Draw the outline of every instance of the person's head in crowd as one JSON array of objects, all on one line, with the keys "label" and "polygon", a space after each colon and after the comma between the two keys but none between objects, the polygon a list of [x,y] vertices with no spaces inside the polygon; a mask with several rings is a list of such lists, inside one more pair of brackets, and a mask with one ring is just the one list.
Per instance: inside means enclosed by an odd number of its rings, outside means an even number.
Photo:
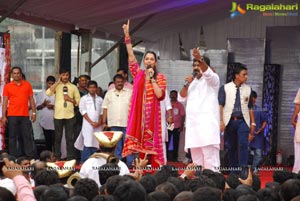
[{"label": "person's head in crowd", "polygon": [[191,191],[194,192],[195,192],[198,188],[207,186],[214,187],[215,189],[216,185],[215,182],[211,179],[204,175],[200,175],[199,177],[194,179],[190,181],[189,186]]},{"label": "person's head in crowd", "polygon": [[256,192],[257,196],[260,201],[280,201],[279,191],[275,191],[270,188],[266,188],[268,187],[261,189]]},{"label": "person's head in crowd", "polygon": [[145,188],[147,194],[148,194],[154,191],[157,185],[157,183],[155,177],[151,174],[147,174],[143,176],[139,181],[141,185]]},{"label": "person's head in crowd", "polygon": [[290,171],[286,169],[282,169],[284,170],[275,170],[273,173],[273,181],[277,182],[281,184],[283,184],[286,180],[291,179],[295,178],[294,177],[293,173]]},{"label": "person's head in crowd", "polygon": [[185,190],[184,182],[182,182],[182,180],[176,177],[169,177],[167,180],[167,182],[169,182],[175,185],[178,191],[180,192]]},{"label": "person's head in crowd", "polygon": [[71,197],[66,201],[89,201],[86,197],[78,195],[76,195]]},{"label": "person's head in crowd", "polygon": [[206,176],[215,182],[217,188],[223,191],[224,191],[225,187],[225,179],[223,174],[216,172],[213,171],[208,169],[204,169],[202,173],[202,175],[205,175]]},{"label": "person's head in crowd", "polygon": [[299,195],[300,195],[300,180],[296,179],[288,179],[281,185],[280,194],[281,197],[283,201],[289,201],[293,198]]},{"label": "person's head in crowd", "polygon": [[49,162],[55,162],[55,158],[54,153],[48,150],[45,150],[40,153],[40,158],[39,156],[40,161]]},{"label": "person's head in crowd", "polygon": [[209,169],[203,169],[202,171],[202,175],[204,175],[210,178],[211,177],[213,176],[215,172]]},{"label": "person's head in crowd", "polygon": [[113,194],[114,198],[115,196],[117,200],[128,201],[145,201],[147,195],[145,190],[141,184],[135,181],[131,180],[127,180],[119,184],[116,188]]},{"label": "person's head in crowd", "polygon": [[62,187],[54,186],[50,186],[49,189],[44,192],[40,198],[40,200],[38,201],[66,201],[68,198],[68,196],[64,189]]},{"label": "person's head in crowd", "polygon": [[98,196],[94,197],[92,201],[116,201],[112,195],[96,195]]},{"label": "person's head in crowd", "polygon": [[127,70],[123,68],[119,68],[117,71],[117,74],[121,75],[124,79],[124,81],[128,81],[128,74]]},{"label": "person's head in crowd", "polygon": [[63,189],[68,197],[70,197],[68,196],[72,193],[69,193],[73,191],[69,191],[71,190],[61,182],[59,183],[53,184],[48,187],[57,187]]},{"label": "person's head in crowd", "polygon": [[236,190],[235,196],[237,197],[235,198],[238,198],[243,195],[251,194],[252,195],[256,195],[256,193],[250,186],[243,184],[241,184],[237,186],[235,190]]},{"label": "person's head in crowd", "polygon": [[105,184],[108,178],[115,175],[119,175],[120,171],[120,167],[115,163],[107,163],[103,165],[99,168],[98,172],[99,176],[99,181],[101,185]]},{"label": "person's head in crowd", "polygon": [[97,183],[93,180],[88,178],[83,178],[76,182],[73,193],[75,195],[80,195],[85,197],[89,200],[93,200],[91,199],[95,197],[95,196],[99,194],[99,191]]},{"label": "person's head in crowd", "polygon": [[258,199],[256,195],[248,194],[247,195],[243,195],[238,198],[237,201],[258,201]]},{"label": "person's head in crowd", "polygon": [[130,174],[127,174],[125,175],[122,176],[126,179],[124,180],[131,180],[135,181],[136,180],[134,176]]},{"label": "person's head in crowd", "polygon": [[89,82],[87,76],[85,75],[80,75],[78,78],[78,88],[82,90],[86,90],[88,82]]},{"label": "person's head in crowd", "polygon": [[18,158],[17,157],[16,163],[20,165],[22,167],[29,167],[30,165],[30,161],[27,157],[23,156],[22,156]]},{"label": "person's head in crowd", "polygon": [[124,177],[119,175],[114,175],[116,176],[112,176],[107,179],[106,183],[106,187],[105,191],[107,195],[108,194],[112,195],[114,192],[117,186],[122,183],[126,181],[126,177],[125,179]]},{"label": "person's head in crowd", "polygon": [[18,82],[22,80],[22,77],[23,73],[21,68],[17,66],[16,66],[12,68],[11,69],[10,74],[11,72],[11,76],[13,80]]},{"label": "person's head in crowd", "polygon": [[257,192],[260,188],[261,186],[261,181],[259,177],[260,176],[254,175],[252,175],[252,179],[253,181],[252,186],[253,190]]},{"label": "person's head in crowd", "polygon": [[[14,195],[7,189],[3,187],[0,187],[0,201],[15,201],[16,199]],[[1,171],[2,173],[2,170]]]},{"label": "person's head in crowd", "polygon": [[47,168],[46,165],[46,163],[42,161],[36,160],[38,161],[35,161],[32,165],[32,170],[31,175],[34,179],[35,177],[35,176],[39,171]]},{"label": "person's head in crowd", "polygon": [[253,105],[255,105],[257,99],[257,95],[256,91],[252,90],[251,92],[252,102],[253,100]]},{"label": "person's head in crowd", "polygon": [[165,182],[163,183],[158,185],[155,189],[155,191],[164,192],[168,194],[171,200],[173,200],[175,197],[179,192],[175,185],[169,182]]},{"label": "person's head in crowd", "polygon": [[169,97],[170,97],[171,102],[177,102],[178,94],[179,93],[175,90],[171,90],[170,93]]},{"label": "person's head in crowd", "polygon": [[176,170],[175,166],[169,165],[165,165],[161,167],[159,171],[157,171],[154,175],[157,181],[157,183],[158,185],[166,181],[170,176],[176,177],[180,176],[178,174],[177,168]]},{"label": "person's head in crowd", "polygon": [[49,186],[44,185],[41,185],[37,186],[37,187],[33,189],[34,197],[35,195],[36,200],[40,200],[41,197],[44,192],[50,188]]},{"label": "person's head in crowd", "polygon": [[60,76],[61,82],[64,84],[68,83],[70,78],[70,71],[68,69],[62,68],[61,68],[59,72]]},{"label": "person's head in crowd", "polygon": [[46,80],[46,89],[50,88],[56,81],[55,77],[51,75],[47,77]]},{"label": "person's head in crowd", "polygon": [[174,200],[172,201],[191,201],[193,197],[193,193],[189,191],[183,191],[181,192],[175,196]]},{"label": "person's head in crowd", "polygon": [[97,95],[103,98],[103,89],[102,88],[98,86],[96,92]]},{"label": "person's head in crowd", "polygon": [[211,187],[201,187],[194,192],[194,197],[193,195],[192,201],[206,201],[204,200],[211,201],[222,201],[222,194],[221,190]]},{"label": "person's head in crowd", "polygon": [[118,74],[116,74],[113,78],[115,89],[119,91],[123,89],[124,87],[124,79],[122,75]]},{"label": "person's head in crowd", "polygon": [[93,80],[89,81],[87,85],[87,90],[88,88],[89,94],[91,94],[93,96],[97,95],[96,94],[96,91],[98,86],[97,82]]},{"label": "person's head in crowd", "polygon": [[236,201],[235,194],[236,194],[236,190],[231,188],[228,188],[228,190],[227,188],[223,194],[223,201]]},{"label": "person's head in crowd", "polygon": [[23,156],[22,156],[18,158],[17,157],[16,163],[20,165],[22,169],[23,174],[28,180],[29,178],[29,174],[31,170],[31,166],[30,161],[27,157]]},{"label": "person's head in crowd", "polygon": [[45,185],[49,186],[53,184],[60,183],[57,171],[53,170],[41,169],[43,170],[38,171],[35,176],[34,178],[35,182],[36,187],[37,186],[41,185]]},{"label": "person's head in crowd", "polygon": [[234,78],[233,78],[235,83],[241,85],[239,84],[243,84],[246,83],[248,76],[248,74],[247,69],[245,65],[241,63],[237,63],[239,64],[234,68],[233,72]]},{"label": "person's head in crowd", "polygon": [[265,185],[266,188],[269,188],[276,192],[279,192],[280,190],[280,183],[276,182],[267,182]]},{"label": "person's head in crowd", "polygon": [[239,185],[241,184],[239,180],[239,176],[235,174],[229,174],[226,178],[225,180],[227,185],[231,188],[234,189]]},{"label": "person's head in crowd", "polygon": [[170,198],[170,197],[167,193],[163,192],[156,191],[149,193],[147,196],[147,201],[173,201]]}]

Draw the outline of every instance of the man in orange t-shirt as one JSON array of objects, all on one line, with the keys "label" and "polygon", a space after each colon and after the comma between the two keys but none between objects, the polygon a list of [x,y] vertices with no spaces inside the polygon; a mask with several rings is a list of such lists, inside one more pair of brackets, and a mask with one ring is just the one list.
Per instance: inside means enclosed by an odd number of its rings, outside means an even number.
[{"label": "man in orange t-shirt", "polygon": [[[30,83],[22,79],[22,71],[20,67],[13,67],[11,70],[11,74],[13,81],[9,83],[4,86],[3,98],[2,113],[2,124],[5,125],[8,123],[9,141],[9,153],[14,156],[17,157],[24,155],[30,158],[34,158],[34,140],[32,134],[32,125],[31,121],[34,122],[36,119],[36,110],[35,103],[33,97],[33,91]],[[29,116],[29,112],[28,101],[32,110],[31,120]],[[17,139],[22,139],[20,141]]]}]

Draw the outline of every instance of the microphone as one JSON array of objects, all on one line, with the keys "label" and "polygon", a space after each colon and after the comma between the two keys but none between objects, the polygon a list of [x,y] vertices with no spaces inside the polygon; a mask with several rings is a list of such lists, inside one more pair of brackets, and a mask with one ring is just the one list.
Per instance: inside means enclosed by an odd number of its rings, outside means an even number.
[{"label": "microphone", "polygon": [[[193,78],[195,78],[198,73],[199,72],[193,71],[192,74]],[[189,84],[190,83],[186,80],[184,84],[184,87],[187,87]]]},{"label": "microphone", "polygon": [[[63,95],[67,95],[68,93],[68,88],[69,87],[65,86],[63,88]],[[64,102],[64,107],[67,107],[67,103],[65,99]]]},{"label": "microphone", "polygon": [[[153,72],[151,72],[153,71],[149,72],[149,76],[151,80],[153,77]],[[148,69],[153,68],[151,67],[153,66],[149,65],[145,68]]]}]

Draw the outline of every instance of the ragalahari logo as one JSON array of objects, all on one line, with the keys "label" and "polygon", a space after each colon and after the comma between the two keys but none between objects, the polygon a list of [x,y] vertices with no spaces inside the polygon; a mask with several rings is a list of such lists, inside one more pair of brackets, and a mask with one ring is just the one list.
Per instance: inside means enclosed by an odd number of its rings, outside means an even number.
[{"label": "ragalahari logo", "polygon": [[240,4],[235,3],[237,2],[232,2],[232,9],[229,11],[231,12],[230,17],[232,19],[236,17],[236,16],[240,16],[245,14],[246,12],[246,10],[242,8],[241,8]]}]

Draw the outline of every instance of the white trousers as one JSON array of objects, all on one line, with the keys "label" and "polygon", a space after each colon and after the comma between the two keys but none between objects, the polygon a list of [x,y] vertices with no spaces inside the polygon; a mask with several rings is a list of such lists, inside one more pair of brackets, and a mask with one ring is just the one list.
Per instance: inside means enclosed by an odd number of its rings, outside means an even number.
[{"label": "white trousers", "polygon": [[219,153],[220,149],[220,145],[219,144],[217,145],[210,145],[202,147],[190,148],[193,162],[197,164],[197,165],[201,165],[203,168],[204,169],[209,169],[216,172],[219,172],[220,162],[220,157]]},{"label": "white trousers", "polygon": [[292,172],[294,173],[298,173],[300,170],[300,142],[296,143],[298,142],[294,142],[294,155],[295,161],[294,159],[294,164]]}]

